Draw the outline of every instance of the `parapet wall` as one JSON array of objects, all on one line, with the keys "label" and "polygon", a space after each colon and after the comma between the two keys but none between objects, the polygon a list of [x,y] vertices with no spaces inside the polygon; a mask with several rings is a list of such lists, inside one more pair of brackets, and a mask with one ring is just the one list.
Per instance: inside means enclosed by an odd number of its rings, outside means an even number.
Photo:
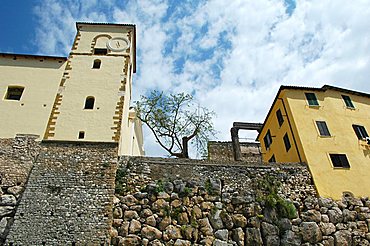
[{"label": "parapet wall", "polygon": [[[208,141],[208,159],[214,161],[219,161],[230,162],[234,161],[234,157],[233,148],[232,142],[228,141]],[[247,162],[261,162],[262,160],[260,144],[256,142],[239,142],[241,155],[241,160]]]}]

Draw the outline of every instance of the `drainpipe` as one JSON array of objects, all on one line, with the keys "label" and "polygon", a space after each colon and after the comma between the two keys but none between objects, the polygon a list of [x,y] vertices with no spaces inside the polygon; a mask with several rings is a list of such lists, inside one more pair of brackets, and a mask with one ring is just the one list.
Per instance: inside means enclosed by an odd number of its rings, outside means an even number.
[{"label": "drainpipe", "polygon": [[290,130],[292,134],[293,139],[296,149],[299,159],[300,163],[302,163],[302,161],[299,151],[295,137],[294,133],[293,132],[292,126],[290,121],[288,115],[284,101],[282,98],[277,98],[282,101],[283,106],[286,116]]}]

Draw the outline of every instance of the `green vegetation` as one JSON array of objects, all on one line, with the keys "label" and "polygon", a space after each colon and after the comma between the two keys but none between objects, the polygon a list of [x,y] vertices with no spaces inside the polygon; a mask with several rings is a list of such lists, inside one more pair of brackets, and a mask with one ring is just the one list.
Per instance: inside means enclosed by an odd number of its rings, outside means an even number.
[{"label": "green vegetation", "polygon": [[179,215],[182,211],[181,207],[176,207],[178,208],[173,208],[172,210],[171,217],[177,220],[178,220]]},{"label": "green vegetation", "polygon": [[127,174],[126,170],[118,168],[116,172],[115,185],[115,193],[123,195],[122,194],[126,191],[125,186],[125,178]]},{"label": "green vegetation", "polygon": [[279,197],[278,191],[281,186],[281,182],[277,181],[273,176],[267,175],[257,183],[257,201],[262,203],[268,208],[275,208],[277,211],[280,217],[284,217],[292,219],[297,217],[297,212],[295,207],[293,203],[284,199],[280,195]]},{"label": "green vegetation", "polygon": [[166,207],[163,207],[162,211],[163,213],[164,218],[165,217],[169,217],[171,214],[171,207],[169,206],[164,206]]},{"label": "green vegetation", "polygon": [[205,182],[205,188],[208,194],[212,195],[213,194],[212,187],[211,183],[209,179],[208,178]]},{"label": "green vegetation", "polygon": [[159,179],[160,180],[157,180],[156,184],[157,186],[155,191],[157,194],[161,192],[164,192],[164,185],[163,181]]},{"label": "green vegetation", "polygon": [[191,192],[192,194],[192,189],[188,187],[185,187],[183,193],[182,191],[180,195],[184,197],[190,196]]}]

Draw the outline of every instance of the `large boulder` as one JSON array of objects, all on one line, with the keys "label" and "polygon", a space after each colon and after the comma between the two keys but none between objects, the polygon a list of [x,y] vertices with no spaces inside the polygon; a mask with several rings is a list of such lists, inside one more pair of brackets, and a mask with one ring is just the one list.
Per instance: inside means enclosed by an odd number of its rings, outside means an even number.
[{"label": "large boulder", "polygon": [[279,228],[277,226],[270,224],[266,222],[262,222],[261,226],[262,230],[263,242],[264,240],[265,245],[275,246],[279,246],[280,244],[279,232]]},{"label": "large boulder", "polygon": [[121,202],[125,204],[127,206],[132,206],[137,204],[138,202],[138,200],[132,195],[127,195],[121,198]]},{"label": "large boulder", "polygon": [[130,221],[129,230],[130,233],[133,234],[134,234],[140,231],[141,229],[141,223],[137,220],[134,219]]},{"label": "large boulder", "polygon": [[215,246],[228,246],[230,245],[226,242],[218,239],[215,239],[212,245]]},{"label": "large boulder", "polygon": [[332,223],[324,223],[322,221],[319,225],[320,228],[323,235],[326,236],[333,234],[336,230],[336,228],[334,224]]},{"label": "large boulder", "polygon": [[163,229],[164,231],[166,227],[170,225],[172,221],[171,218],[172,217],[167,217],[169,216],[165,217],[160,221],[159,225],[159,229],[163,231]]},{"label": "large boulder", "polygon": [[247,224],[247,219],[241,214],[235,214],[231,217],[233,217],[233,222],[235,227],[240,227],[244,228]]},{"label": "large boulder", "polygon": [[246,228],[245,235],[245,245],[263,246],[263,243],[260,231],[258,228]]},{"label": "large boulder", "polygon": [[209,220],[212,226],[215,230],[223,229],[224,228],[222,220],[220,216],[221,212],[222,211],[217,209],[216,211],[212,211],[209,215]]},{"label": "large boulder", "polygon": [[228,239],[228,230],[226,229],[221,229],[223,230],[218,230],[215,232],[215,236],[216,238],[221,240],[223,241],[227,241]]},{"label": "large boulder", "polygon": [[303,241],[313,243],[317,243],[321,241],[322,239],[322,233],[319,227],[316,222],[302,222],[301,227],[301,233]]},{"label": "large boulder", "polygon": [[352,241],[351,234],[349,231],[345,230],[340,230],[342,231],[337,231],[334,235],[335,245],[338,246],[348,246],[352,245]]},{"label": "large boulder", "polygon": [[185,212],[183,212],[179,214],[178,217],[178,223],[182,225],[185,225],[189,223],[189,221],[188,214]]},{"label": "large boulder", "polygon": [[123,238],[121,246],[125,245],[136,246],[142,245],[141,241],[142,241],[140,237],[136,235],[128,235],[127,237]]},{"label": "large boulder", "polygon": [[139,217],[138,213],[136,211],[130,210],[126,210],[124,213],[124,220],[125,220],[129,221],[133,219],[138,219]]},{"label": "large boulder", "polygon": [[232,230],[232,240],[236,242],[238,246],[240,246],[244,245],[245,234],[242,228],[238,227],[238,228]]},{"label": "large boulder", "polygon": [[222,211],[220,214],[220,216],[222,220],[222,221],[227,229],[232,229],[234,225],[232,217],[225,211]]},{"label": "large boulder", "polygon": [[142,228],[141,233],[142,237],[149,239],[150,241],[156,239],[160,239],[162,236],[162,232],[156,228],[151,226],[146,226]]},{"label": "large boulder", "polygon": [[173,225],[169,225],[165,230],[163,233],[163,239],[166,241],[168,241],[172,239],[180,239],[182,238],[181,233],[181,228],[177,227]]},{"label": "large boulder", "polygon": [[200,228],[200,230],[203,234],[205,236],[213,236],[213,229],[208,219],[209,218],[205,218],[198,220],[198,221]]},{"label": "large boulder", "polygon": [[286,230],[281,237],[281,245],[288,246],[297,246],[301,245],[301,239],[299,235],[290,230]]},{"label": "large boulder", "polygon": [[174,244],[174,246],[191,246],[191,242],[186,240],[178,239],[177,239]]},{"label": "large boulder", "polygon": [[4,206],[0,207],[0,218],[3,217],[11,215],[14,211],[14,207],[10,206]]},{"label": "large boulder", "polygon": [[321,213],[319,211],[312,209],[306,212],[302,213],[301,217],[303,221],[312,222],[312,221],[315,222],[319,223],[321,220]]},{"label": "large boulder", "polygon": [[0,206],[15,206],[16,204],[16,200],[15,196],[7,194],[0,196]]},{"label": "large boulder", "polygon": [[329,209],[327,214],[328,214],[330,222],[335,224],[339,223],[343,221],[343,214],[341,210],[337,207],[333,207],[332,209]]},{"label": "large boulder", "polygon": [[118,229],[117,232],[118,230],[118,235],[124,237],[128,235],[129,231],[129,226],[130,222],[126,221],[124,221]]}]

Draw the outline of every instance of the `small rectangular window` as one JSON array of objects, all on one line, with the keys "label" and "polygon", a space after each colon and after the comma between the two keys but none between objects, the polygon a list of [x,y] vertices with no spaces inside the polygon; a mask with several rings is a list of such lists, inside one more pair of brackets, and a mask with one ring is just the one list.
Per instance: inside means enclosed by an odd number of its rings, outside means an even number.
[{"label": "small rectangular window", "polygon": [[279,108],[276,112],[276,114],[279,125],[280,127],[282,125],[284,121],[283,116],[280,109]]},{"label": "small rectangular window", "polygon": [[85,132],[84,131],[80,131],[78,137],[78,139],[84,139],[85,137]]},{"label": "small rectangular window", "polygon": [[19,101],[20,100],[24,90],[24,87],[16,86],[9,86],[7,90],[7,92],[5,98],[7,100],[15,100]]},{"label": "small rectangular window", "polygon": [[308,102],[309,106],[319,106],[319,104],[315,94],[313,93],[305,93],[306,98]]},{"label": "small rectangular window", "polygon": [[345,103],[346,107],[351,108],[355,108],[349,96],[343,95],[342,96],[342,97]]},{"label": "small rectangular window", "polygon": [[367,138],[368,137],[369,137],[364,126],[358,125],[352,124],[354,125],[352,125],[357,137],[358,137],[359,140],[363,140]]},{"label": "small rectangular window", "polygon": [[283,138],[283,139],[285,146],[287,153],[291,147],[290,141],[287,133],[286,133]]},{"label": "small rectangular window", "polygon": [[101,48],[97,48],[95,49],[94,50],[94,54],[97,55],[107,55],[107,51],[108,53],[107,49]]},{"label": "small rectangular window", "polygon": [[345,154],[329,154],[330,156],[330,158],[334,167],[349,168],[350,168],[350,166],[347,158]]},{"label": "small rectangular window", "polygon": [[270,162],[276,162],[275,156],[273,154],[272,157],[267,161]]},{"label": "small rectangular window", "polygon": [[268,130],[264,138],[264,140],[265,148],[268,149],[272,143],[272,139],[271,135],[270,130]]},{"label": "small rectangular window", "polygon": [[320,134],[320,136],[331,136],[326,123],[325,121],[316,121],[316,124]]}]

